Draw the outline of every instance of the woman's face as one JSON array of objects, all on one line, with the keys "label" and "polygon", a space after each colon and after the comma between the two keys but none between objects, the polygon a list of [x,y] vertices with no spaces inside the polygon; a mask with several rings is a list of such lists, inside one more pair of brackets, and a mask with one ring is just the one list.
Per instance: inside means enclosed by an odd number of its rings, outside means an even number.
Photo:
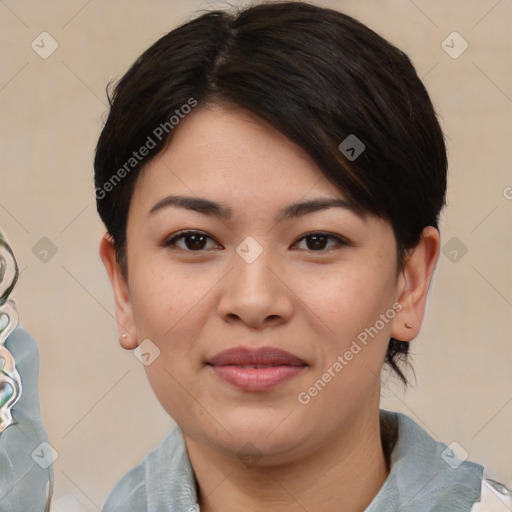
[{"label": "woman's face", "polygon": [[[128,329],[129,337],[124,346],[130,349],[147,339],[141,347],[147,361],[146,372],[157,398],[187,436],[232,456],[248,445],[269,462],[303,457],[340,436],[359,436],[357,429],[378,411],[380,374],[387,345],[397,323],[404,324],[397,301],[403,290],[401,275],[397,277],[396,245],[392,228],[389,222],[370,216],[361,216],[343,204],[343,194],[325,178],[305,152],[269,125],[242,111],[228,111],[215,107],[191,112],[176,128],[170,146],[147,166],[138,180],[130,207],[127,228],[128,278],[124,293],[117,290],[119,322]],[[318,201],[339,203],[327,207]]]}]

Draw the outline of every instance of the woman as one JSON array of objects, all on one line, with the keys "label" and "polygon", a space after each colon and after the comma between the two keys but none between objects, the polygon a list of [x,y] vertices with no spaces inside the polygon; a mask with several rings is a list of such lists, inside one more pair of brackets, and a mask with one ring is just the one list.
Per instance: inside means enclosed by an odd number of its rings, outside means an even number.
[{"label": "woman", "polygon": [[234,15],[218,11],[207,13],[167,34],[146,51],[119,82],[112,96],[109,116],[98,143],[95,162],[95,189],[98,211],[108,231],[99,248],[113,288],[122,347],[137,351],[157,398],[177,424],[158,448],[119,482],[105,504],[103,511],[223,511],[236,510],[339,511],[460,511],[483,510],[483,492],[491,492],[483,479],[483,467],[468,461],[460,461],[406,416],[379,410],[381,369],[385,363],[406,383],[404,369],[409,343],[420,331],[430,280],[439,255],[438,217],[445,200],[447,160],[443,136],[430,100],[408,57],[366,27],[338,12],[298,2],[279,2],[247,8]]},{"label": "woman", "polygon": [[156,397],[178,425],[152,454],[121,481],[111,495],[104,510],[163,510],[199,506],[202,511],[247,510],[468,510],[480,499],[482,468],[468,461],[450,465],[442,446],[405,416],[379,411],[381,367],[386,362],[406,381],[398,364],[421,327],[429,283],[439,255],[438,217],[445,197],[447,163],[443,137],[431,103],[408,58],[369,29],[341,13],[302,3],[269,3],[233,14],[210,12],[165,35],[138,59],[114,90],[110,113],[98,144],[95,162],[97,206],[108,232],[99,249],[113,286],[122,347],[139,350]]}]

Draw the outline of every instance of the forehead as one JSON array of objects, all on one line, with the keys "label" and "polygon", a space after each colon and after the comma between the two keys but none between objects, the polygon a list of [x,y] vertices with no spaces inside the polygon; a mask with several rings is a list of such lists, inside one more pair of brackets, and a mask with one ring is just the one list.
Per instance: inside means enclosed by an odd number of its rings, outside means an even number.
[{"label": "forehead", "polygon": [[343,199],[343,194],[327,180],[316,164],[303,149],[265,121],[251,113],[240,109],[213,107],[195,109],[175,126],[169,146],[149,163],[139,177],[133,200],[138,206],[141,202],[147,207],[170,192],[205,197],[212,197],[229,202],[249,205],[255,198],[269,206],[276,202],[295,201],[304,196],[321,194]]}]

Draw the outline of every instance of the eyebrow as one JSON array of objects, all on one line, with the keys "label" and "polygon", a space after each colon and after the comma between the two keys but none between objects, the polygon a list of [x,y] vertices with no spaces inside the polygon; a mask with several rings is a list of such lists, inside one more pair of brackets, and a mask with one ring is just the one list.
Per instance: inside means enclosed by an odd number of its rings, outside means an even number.
[{"label": "eyebrow", "polygon": [[[195,211],[202,214],[226,219],[230,219],[233,215],[233,211],[229,206],[200,197],[182,196],[171,195],[164,198],[156,203],[149,212],[149,216],[153,215],[160,211],[170,207],[177,207]],[[277,217],[277,222],[303,216],[307,214],[333,207],[340,207],[350,211],[356,211],[347,202],[339,198],[316,198],[291,204],[280,210]]]}]

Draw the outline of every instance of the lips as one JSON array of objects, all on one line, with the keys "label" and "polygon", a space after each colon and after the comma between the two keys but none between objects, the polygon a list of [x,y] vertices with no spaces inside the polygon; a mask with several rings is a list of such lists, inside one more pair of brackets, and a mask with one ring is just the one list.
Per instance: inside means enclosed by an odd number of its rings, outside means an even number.
[{"label": "lips", "polygon": [[299,358],[287,352],[276,348],[263,347],[258,349],[240,348],[234,348],[221,352],[209,360],[208,363],[214,366],[226,366],[230,365],[254,367],[267,366],[280,366],[284,365],[291,366],[304,366],[305,362]]},{"label": "lips", "polygon": [[269,390],[299,375],[307,366],[304,361],[290,353],[272,347],[264,347],[259,349],[239,348],[226,350],[216,355],[207,362],[216,375],[226,382],[245,391],[264,391]]}]

